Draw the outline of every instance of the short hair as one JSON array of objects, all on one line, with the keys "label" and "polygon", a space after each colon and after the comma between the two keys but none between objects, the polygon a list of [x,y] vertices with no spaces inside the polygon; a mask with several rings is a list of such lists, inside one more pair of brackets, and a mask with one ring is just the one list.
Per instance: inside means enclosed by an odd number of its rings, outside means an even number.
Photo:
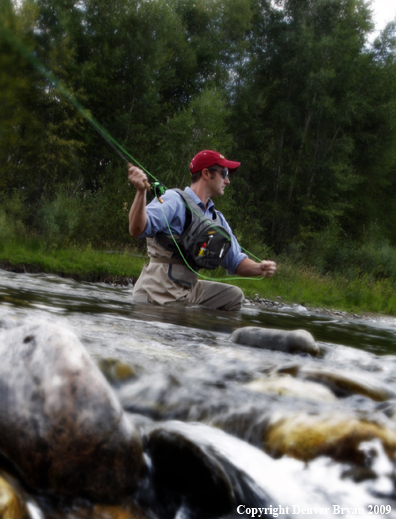
[{"label": "short hair", "polygon": [[[202,174],[202,170],[201,170],[191,175],[191,184],[195,183],[196,182],[201,178]],[[214,165],[207,168],[204,168],[209,170],[211,175],[211,178],[213,178],[215,174],[215,171],[212,171],[213,166],[214,167],[219,167],[216,165]]]},{"label": "short hair", "polygon": [[202,170],[201,171],[195,172],[195,173],[191,175],[191,184],[192,184],[196,182],[201,178]]}]

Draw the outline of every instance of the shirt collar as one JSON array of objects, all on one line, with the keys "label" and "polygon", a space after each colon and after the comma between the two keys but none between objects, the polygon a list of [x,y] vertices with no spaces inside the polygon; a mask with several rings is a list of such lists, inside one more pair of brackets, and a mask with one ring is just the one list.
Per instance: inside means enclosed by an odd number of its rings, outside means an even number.
[{"label": "shirt collar", "polygon": [[196,202],[199,207],[201,207],[204,212],[209,210],[211,211],[214,207],[214,203],[210,198],[208,201],[208,205],[205,209],[205,205],[201,200],[191,188],[192,187],[185,187],[185,192]]}]

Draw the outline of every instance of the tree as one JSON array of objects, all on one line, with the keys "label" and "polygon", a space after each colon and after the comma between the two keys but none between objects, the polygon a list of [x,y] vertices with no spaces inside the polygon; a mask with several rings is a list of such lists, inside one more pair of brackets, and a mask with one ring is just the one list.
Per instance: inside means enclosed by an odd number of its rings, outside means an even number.
[{"label": "tree", "polygon": [[356,122],[355,131],[355,145],[354,162],[359,173],[359,186],[351,199],[351,207],[347,212],[343,224],[348,231],[350,235],[358,239],[365,235],[363,231],[368,229],[374,223],[383,238],[389,240],[395,246],[396,236],[394,223],[396,215],[395,210],[396,164],[396,128],[394,123],[396,115],[396,22],[391,22],[385,28],[365,56],[368,63],[365,76],[361,86],[364,96],[364,103],[361,104],[359,118]]},{"label": "tree", "polygon": [[339,220],[348,206],[350,194],[356,184],[356,171],[353,164],[354,142],[354,123],[359,114],[362,101],[360,92],[367,65],[363,50],[367,33],[370,29],[370,13],[363,3],[353,0],[285,0],[282,4],[283,10],[274,10],[266,2],[255,1],[255,14],[252,32],[248,79],[234,106],[240,120],[246,118],[250,123],[243,126],[244,134],[238,136],[242,153],[250,170],[249,174],[244,176],[245,189],[237,190],[244,197],[251,185],[256,185],[251,203],[260,208],[261,220],[266,229],[266,239],[280,249],[292,239],[305,239],[311,234],[325,228],[330,222]]}]

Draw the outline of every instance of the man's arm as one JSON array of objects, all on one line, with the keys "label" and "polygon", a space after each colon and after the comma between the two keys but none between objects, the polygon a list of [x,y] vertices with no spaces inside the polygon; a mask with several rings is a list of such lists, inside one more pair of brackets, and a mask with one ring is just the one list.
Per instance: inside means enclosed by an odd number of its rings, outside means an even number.
[{"label": "man's arm", "polygon": [[257,276],[268,277],[272,277],[276,270],[276,263],[272,261],[268,261],[264,260],[260,263],[254,261],[248,258],[244,258],[240,263],[235,271],[236,275],[244,277],[252,277]]},{"label": "man's arm", "polygon": [[129,213],[129,232],[135,239],[142,234],[146,228],[147,220],[146,206],[147,200],[147,189],[145,184],[148,180],[147,176],[141,169],[131,165],[128,170],[128,177],[131,183],[133,184],[137,191]]}]

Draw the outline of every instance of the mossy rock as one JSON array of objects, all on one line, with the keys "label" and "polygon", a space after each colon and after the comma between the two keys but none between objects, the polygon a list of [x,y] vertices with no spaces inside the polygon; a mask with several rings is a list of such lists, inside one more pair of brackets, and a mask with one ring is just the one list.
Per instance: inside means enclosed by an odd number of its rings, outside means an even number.
[{"label": "mossy rock", "polygon": [[19,494],[17,490],[5,479],[0,475],[0,517],[3,519],[27,519],[29,516],[26,506],[22,498]]},{"label": "mossy rock", "polygon": [[105,358],[98,361],[98,366],[106,378],[111,384],[115,384],[124,382],[136,376],[136,372],[129,364],[125,363],[113,358]]},{"label": "mossy rock", "polygon": [[302,413],[280,417],[270,423],[264,434],[264,450],[276,458],[285,455],[307,462],[320,456],[327,456],[339,461],[359,464],[364,462],[364,454],[359,447],[362,442],[379,439],[382,444],[387,455],[392,459],[396,450],[396,430],[376,422],[352,417],[346,414],[337,413],[316,415],[310,415]]}]

